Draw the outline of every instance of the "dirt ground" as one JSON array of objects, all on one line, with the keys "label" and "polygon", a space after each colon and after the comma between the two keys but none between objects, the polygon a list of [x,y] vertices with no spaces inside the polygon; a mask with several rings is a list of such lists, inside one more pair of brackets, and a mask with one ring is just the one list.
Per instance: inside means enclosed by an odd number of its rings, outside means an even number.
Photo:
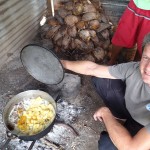
[{"label": "dirt ground", "polygon": [[[81,106],[85,108],[85,111],[79,114],[75,121],[74,121],[70,124],[75,130],[78,134],[78,136],[73,139],[70,140],[67,147],[65,148],[68,150],[97,150],[98,148],[98,144],[97,144],[99,137],[100,132],[105,129],[103,124],[99,122],[95,122],[93,118],[93,114],[97,109],[98,108],[103,105],[103,103],[101,99],[95,91],[91,83],[90,77],[86,76],[80,76],[81,78],[81,86],[78,94],[76,98],[69,98],[65,100],[68,102],[76,106]],[[48,86],[36,80],[31,76],[28,73],[22,65],[20,60],[17,56],[15,59],[11,61],[1,68],[0,75],[0,144],[1,147],[6,138],[6,130],[2,121],[2,113],[3,109],[6,104],[10,99],[12,97],[20,92],[33,89],[41,89],[51,94]],[[11,150],[15,150],[15,148],[11,146],[11,144],[10,143],[9,148]]]}]

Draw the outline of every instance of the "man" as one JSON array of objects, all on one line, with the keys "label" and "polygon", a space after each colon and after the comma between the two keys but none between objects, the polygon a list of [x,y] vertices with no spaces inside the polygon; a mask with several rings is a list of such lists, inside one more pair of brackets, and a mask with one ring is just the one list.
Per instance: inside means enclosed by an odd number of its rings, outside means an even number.
[{"label": "man", "polygon": [[[64,67],[68,69],[77,73],[93,76],[92,79],[97,91],[104,101],[107,107],[103,107],[96,111],[93,117],[97,120],[104,122],[105,126],[106,126],[107,132],[102,132],[99,142],[99,146],[100,150],[117,150],[115,149],[124,150],[146,150],[150,149],[150,33],[145,36],[143,43],[143,52],[142,57],[140,62],[132,62],[111,66],[107,66],[99,65],[95,63],[88,61],[69,61],[63,60],[61,61]],[[117,119],[126,119],[125,123],[121,124]]]},{"label": "man", "polygon": [[118,24],[118,26],[114,35],[111,42],[112,42],[112,47],[111,54],[112,54],[109,62],[107,63],[110,65],[111,65],[116,63],[116,60],[123,47],[128,48],[133,48],[136,43],[137,43],[137,46],[138,54],[141,58],[142,52],[142,42],[144,38],[145,35],[150,32],[150,0],[130,0],[130,1]]}]

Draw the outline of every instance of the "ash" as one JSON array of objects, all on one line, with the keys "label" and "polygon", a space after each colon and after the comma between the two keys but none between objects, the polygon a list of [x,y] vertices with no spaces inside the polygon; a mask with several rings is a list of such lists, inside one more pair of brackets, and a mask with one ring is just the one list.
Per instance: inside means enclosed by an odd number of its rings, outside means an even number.
[{"label": "ash", "polygon": [[[10,142],[11,148],[8,148],[8,150],[27,150],[30,146],[32,142],[30,141],[22,141],[18,139],[14,139]],[[43,142],[41,141],[43,140],[37,140],[32,149],[33,150],[60,150],[62,149],[54,145],[49,143],[49,145],[47,142],[47,144]]]},{"label": "ash", "polygon": [[6,129],[4,125],[2,117],[2,113],[3,109],[6,104],[6,101],[0,97],[0,146],[1,148],[1,144],[5,141],[6,133]]},{"label": "ash", "polygon": [[[70,124],[74,123],[76,121],[80,114],[85,112],[85,108],[81,106],[78,106],[71,104],[65,100],[61,98],[59,98],[59,99],[57,102],[57,113],[56,122],[53,127],[51,131],[44,137],[39,140],[37,140],[32,150],[59,150],[66,149],[71,146],[70,145],[74,139],[74,138],[78,136],[78,134]],[[25,150],[29,148],[31,144],[31,141],[22,141],[18,139],[14,139],[10,142],[11,148],[10,150]]]},{"label": "ash", "polygon": [[84,112],[85,112],[85,108],[81,106],[78,107],[72,104],[71,104],[63,99],[59,99],[57,103],[57,115],[56,119],[61,122],[65,122],[66,124],[70,124],[74,122],[78,117],[78,115]]},{"label": "ash", "polygon": [[6,131],[5,127],[3,123],[2,116],[2,114],[0,114],[0,145],[1,147],[1,143],[4,142],[6,135]]},{"label": "ash", "polygon": [[[78,133],[70,126],[66,124],[62,123],[55,123],[51,131],[45,136],[42,138],[38,140],[37,140],[32,149],[33,150],[65,150],[70,146],[69,144],[73,142],[73,141],[78,135]],[[15,138],[17,139],[12,139],[9,145],[8,150],[27,150],[30,146],[32,142],[30,141],[25,141]]]},{"label": "ash", "polygon": [[47,134],[46,138],[47,140],[52,142],[55,143],[59,144],[62,148],[67,149],[68,146],[69,148],[69,144],[73,142],[73,141],[78,135],[78,134],[72,127],[62,123],[58,123],[54,125],[52,130]]},{"label": "ash", "polygon": [[[33,150],[62,150],[66,149],[71,145],[69,145],[78,135],[78,134],[75,130],[70,124],[74,123],[76,121],[80,114],[85,112],[85,108],[81,106],[79,106],[79,107],[72,104],[61,98],[59,98],[59,100],[57,102],[57,113],[56,122],[53,127],[51,131],[44,137],[36,141],[32,149]],[[9,144],[7,149],[10,150],[27,150],[30,146],[32,142],[33,141],[24,141],[17,138],[13,139],[12,139]],[[7,138],[6,137],[6,129],[3,123],[2,122],[2,114],[0,114],[0,129],[2,129],[2,131],[0,133],[2,138],[0,138],[0,143],[3,143],[1,146],[3,145]]]}]

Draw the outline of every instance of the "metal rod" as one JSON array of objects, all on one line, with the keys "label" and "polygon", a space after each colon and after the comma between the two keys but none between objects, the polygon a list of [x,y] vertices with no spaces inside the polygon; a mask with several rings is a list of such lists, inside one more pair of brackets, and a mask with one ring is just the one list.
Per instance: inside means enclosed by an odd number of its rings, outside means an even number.
[{"label": "metal rod", "polygon": [[1,150],[5,150],[6,149],[8,145],[11,140],[11,138],[8,138],[4,145],[1,147]]},{"label": "metal rod", "polygon": [[36,141],[35,139],[34,142],[33,140],[28,150],[32,150],[33,147]]},{"label": "metal rod", "polygon": [[54,4],[53,0],[51,0],[51,4],[52,16],[54,17],[55,14],[54,9]]}]

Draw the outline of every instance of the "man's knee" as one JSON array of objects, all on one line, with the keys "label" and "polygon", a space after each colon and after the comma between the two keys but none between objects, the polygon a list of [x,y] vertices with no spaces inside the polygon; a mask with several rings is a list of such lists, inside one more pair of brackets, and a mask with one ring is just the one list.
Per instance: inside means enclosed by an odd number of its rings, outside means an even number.
[{"label": "man's knee", "polygon": [[123,95],[125,91],[125,87],[126,87],[124,82],[122,80],[118,79],[112,79],[102,78],[92,77],[92,83],[98,92],[99,93],[103,92],[105,93],[107,91],[118,91],[116,92],[121,91],[123,91]]},{"label": "man's knee", "polygon": [[107,83],[108,79],[104,78],[92,77],[91,79],[93,84],[96,85],[106,85],[106,81]]},{"label": "man's knee", "polygon": [[109,80],[110,79],[103,78],[93,77],[91,78],[92,82],[92,83],[96,89],[96,90],[101,91],[106,90],[108,88]]}]

